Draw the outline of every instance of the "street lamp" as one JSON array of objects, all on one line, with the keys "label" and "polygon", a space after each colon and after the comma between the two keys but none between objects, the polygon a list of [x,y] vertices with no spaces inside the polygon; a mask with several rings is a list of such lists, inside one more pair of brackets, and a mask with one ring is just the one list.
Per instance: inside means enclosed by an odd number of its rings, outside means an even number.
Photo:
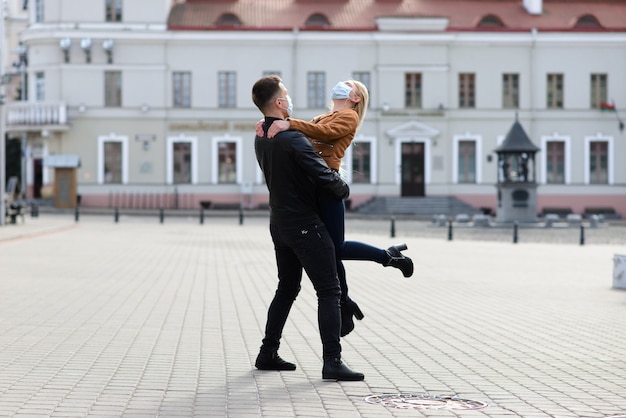
[{"label": "street lamp", "polygon": [[[13,66],[17,68],[21,78],[21,82],[20,101],[27,101],[26,82],[26,67],[28,62],[27,57],[28,49],[24,43],[20,41],[16,50],[20,61],[13,63]],[[26,199],[27,180],[26,182],[27,138],[28,134],[25,129],[22,133],[21,154],[22,154],[21,175],[21,182],[20,180],[22,199]],[[26,124],[25,120],[24,124]]]},{"label": "street lamp", "polygon": [[72,42],[71,39],[66,37],[67,38],[63,38],[59,41],[59,45],[62,50],[64,54],[64,62],[69,64],[70,60],[70,54],[69,54]]},{"label": "street lamp", "polygon": [[106,39],[102,42],[102,46],[105,51],[107,55],[107,61],[109,64],[113,63],[113,55],[114,41],[111,39]]}]

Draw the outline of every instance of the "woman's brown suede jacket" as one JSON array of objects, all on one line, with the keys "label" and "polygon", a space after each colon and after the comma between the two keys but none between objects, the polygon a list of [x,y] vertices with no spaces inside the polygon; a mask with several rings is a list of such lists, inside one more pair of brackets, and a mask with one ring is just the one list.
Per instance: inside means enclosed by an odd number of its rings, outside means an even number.
[{"label": "woman's brown suede jacket", "polygon": [[311,140],[314,147],[318,153],[326,162],[331,169],[339,171],[342,159],[346,150],[351,143],[354,137],[359,124],[359,119],[357,113],[352,109],[346,108],[319,116],[315,118],[310,122],[290,118],[286,119],[290,122],[290,129],[294,129],[302,132]]}]

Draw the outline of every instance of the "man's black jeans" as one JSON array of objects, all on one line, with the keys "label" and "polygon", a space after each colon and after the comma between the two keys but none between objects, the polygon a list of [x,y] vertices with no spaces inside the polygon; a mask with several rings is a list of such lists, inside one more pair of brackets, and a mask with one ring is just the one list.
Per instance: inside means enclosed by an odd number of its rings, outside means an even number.
[{"label": "man's black jeans", "polygon": [[323,223],[289,226],[270,224],[270,231],[274,244],[278,270],[278,288],[268,310],[268,315],[262,351],[274,352],[278,350],[283,329],[293,303],[301,288],[302,271],[303,267],[314,286],[318,300],[318,324],[323,347],[323,358],[340,358],[341,349],[340,340],[340,289],[336,271],[335,250],[331,239]]}]

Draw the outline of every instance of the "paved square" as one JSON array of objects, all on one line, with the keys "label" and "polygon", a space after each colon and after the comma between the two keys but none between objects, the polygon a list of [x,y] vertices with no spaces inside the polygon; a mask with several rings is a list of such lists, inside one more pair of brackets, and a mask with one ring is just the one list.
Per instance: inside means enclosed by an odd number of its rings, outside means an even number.
[{"label": "paved square", "polygon": [[[0,417],[9,417],[377,417],[432,416],[543,417],[604,417],[626,413],[626,291],[611,289],[614,253],[626,254],[625,244],[591,245],[453,240],[409,234],[390,238],[388,233],[348,227],[347,237],[383,247],[406,240],[416,265],[416,275],[406,280],[399,271],[368,262],[346,261],[351,297],[360,304],[366,319],[356,323],[355,331],[342,340],[344,361],[352,368],[366,374],[365,382],[335,382],[321,381],[321,347],[316,321],[316,300],[310,282],[306,278],[285,330],[280,355],[298,365],[295,372],[260,372],[252,367],[262,336],[267,306],[276,287],[276,268],[266,218],[247,218],[242,226],[235,217],[208,217],[201,226],[195,218],[134,218],[123,216],[116,225],[111,217],[83,216],[77,224],[71,216],[44,214],[39,218],[0,228]],[[489,404],[481,410],[402,409],[364,402],[365,396],[396,393],[453,396]]]}]

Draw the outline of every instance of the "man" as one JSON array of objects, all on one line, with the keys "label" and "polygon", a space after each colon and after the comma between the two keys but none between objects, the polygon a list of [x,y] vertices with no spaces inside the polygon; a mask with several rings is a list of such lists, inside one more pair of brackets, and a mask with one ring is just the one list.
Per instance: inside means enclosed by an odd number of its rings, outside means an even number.
[{"label": "man", "polygon": [[278,76],[272,75],[260,79],[253,85],[252,94],[253,101],[265,116],[264,135],[255,137],[255,149],[257,160],[264,174],[269,193],[270,215],[270,231],[275,248],[279,280],[277,290],[269,308],[264,339],[254,366],[261,370],[296,370],[296,365],[284,360],[277,354],[283,329],[292,305],[300,291],[303,267],[314,286],[318,300],[318,323],[323,349],[322,379],[357,381],[364,379],[364,375],[349,369],[341,360],[340,329],[340,289],[337,277],[334,246],[330,237],[318,214],[316,192],[318,187],[324,189],[339,199],[345,199],[349,193],[348,185],[318,155],[305,135],[296,131],[285,131],[271,139],[267,138],[267,130],[274,121],[282,120],[291,114],[292,106],[287,90]]}]

